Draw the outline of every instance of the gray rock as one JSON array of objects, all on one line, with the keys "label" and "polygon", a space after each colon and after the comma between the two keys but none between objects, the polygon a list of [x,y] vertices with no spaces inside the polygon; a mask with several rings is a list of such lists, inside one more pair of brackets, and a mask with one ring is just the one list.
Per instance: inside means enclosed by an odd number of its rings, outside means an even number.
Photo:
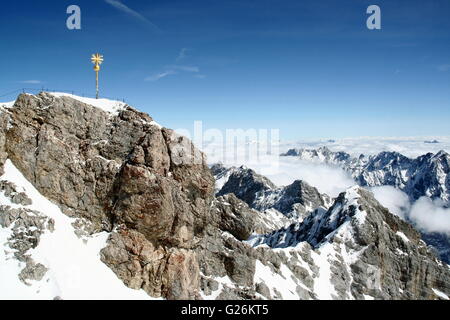
[{"label": "gray rock", "polygon": [[[111,114],[68,97],[57,98],[46,93],[35,96],[20,95],[14,107],[0,113],[0,172],[7,158],[16,166],[41,194],[60,206],[64,213],[76,219],[74,223],[78,236],[83,238],[100,231],[111,232],[106,247],[100,251],[100,259],[130,288],[145,290],[150,296],[171,299],[199,299],[213,295],[220,299],[282,299],[286,295],[300,299],[315,299],[319,297],[314,288],[324,269],[316,260],[324,246],[331,252],[325,258],[331,274],[329,281],[335,292],[335,299],[364,299],[368,296],[378,299],[436,299],[434,289],[450,295],[450,269],[436,258],[412,226],[396,217],[378,203],[370,193],[361,189],[340,195],[331,205],[330,199],[302,181],[297,181],[289,186],[278,188],[266,178],[247,168],[235,168],[231,172],[218,166],[211,168],[217,176],[229,176],[217,199],[214,199],[214,181],[203,154],[186,138],[154,124],[149,116],[127,106],[116,114]],[[0,190],[12,203],[22,205],[19,210],[0,204],[0,226],[11,228],[12,235],[7,244],[17,259],[26,264],[19,276],[23,282],[43,279],[47,271],[44,265],[32,260],[27,252],[38,245],[41,234],[54,230],[54,222],[41,213],[26,209],[32,201],[11,183],[0,182]],[[287,215],[279,222],[270,224],[270,217],[280,218],[268,209]],[[261,275],[270,276],[272,281],[259,280]],[[294,224],[284,225],[290,219],[298,219]],[[342,153],[337,160],[347,161]]]}]

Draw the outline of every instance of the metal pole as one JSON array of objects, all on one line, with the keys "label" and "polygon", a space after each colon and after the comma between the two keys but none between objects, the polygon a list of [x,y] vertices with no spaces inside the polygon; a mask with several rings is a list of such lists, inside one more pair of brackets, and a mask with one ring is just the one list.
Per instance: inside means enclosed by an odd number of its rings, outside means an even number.
[{"label": "metal pole", "polygon": [[103,60],[103,56],[98,53],[94,54],[93,54],[91,58],[91,61],[94,65],[94,70],[96,73],[96,99],[100,98],[99,97],[99,77],[100,65],[102,64]]},{"label": "metal pole", "polygon": [[96,71],[96,99],[100,98],[99,97],[99,73],[100,72]]}]

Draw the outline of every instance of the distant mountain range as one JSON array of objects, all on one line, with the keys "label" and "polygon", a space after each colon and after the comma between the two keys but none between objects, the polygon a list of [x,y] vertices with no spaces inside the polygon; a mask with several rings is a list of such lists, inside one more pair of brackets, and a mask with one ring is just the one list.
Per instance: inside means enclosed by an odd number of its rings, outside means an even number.
[{"label": "distant mountain range", "polygon": [[[381,205],[369,191],[359,186],[348,188],[334,200],[301,180],[284,187],[276,186],[267,178],[246,167],[207,166],[204,155],[188,139],[160,126],[148,115],[118,101],[89,99],[65,94],[42,93],[37,95],[21,94],[15,102],[0,107],[0,278],[2,299],[135,299],[153,298],[174,300],[215,299],[233,300],[288,299],[450,299],[450,269],[421,238],[420,233]],[[419,169],[433,162],[437,171],[442,169],[441,157],[431,156]],[[352,161],[344,154],[330,155],[330,161]],[[391,162],[387,162],[394,172],[398,166]]]},{"label": "distant mountain range", "polygon": [[[413,160],[395,152],[383,152],[377,155],[367,157],[363,155],[357,158],[351,156],[344,152],[334,152],[325,147],[315,149],[292,149],[282,155],[296,157],[301,160],[338,166],[349,172],[360,186],[369,187],[389,185],[402,190],[409,195],[411,202],[423,196],[440,199],[448,204],[449,194],[449,154],[443,151],[436,154],[429,153]],[[267,178],[244,166],[227,168],[220,164],[210,167],[216,179],[216,192],[218,196],[233,193],[252,208],[259,211],[274,214],[281,213],[293,223],[300,223],[310,216],[314,216],[329,209],[333,201],[328,195],[320,193],[316,188],[311,186],[304,181],[298,180],[287,186],[277,187]],[[433,233],[421,231],[423,239],[434,248],[443,261],[450,262],[450,238],[447,234]]]},{"label": "distant mountain range", "polygon": [[344,152],[334,152],[326,147],[322,147],[315,149],[292,149],[281,155],[296,157],[301,160],[311,161],[321,163],[336,165],[347,171],[360,186],[393,186],[405,192],[409,196],[411,200],[416,200],[423,196],[425,196],[433,199],[438,198],[448,204],[450,200],[450,156],[446,151],[441,151],[435,154],[429,153],[413,159],[404,156],[397,152],[382,152],[376,155],[353,157],[349,154]]}]

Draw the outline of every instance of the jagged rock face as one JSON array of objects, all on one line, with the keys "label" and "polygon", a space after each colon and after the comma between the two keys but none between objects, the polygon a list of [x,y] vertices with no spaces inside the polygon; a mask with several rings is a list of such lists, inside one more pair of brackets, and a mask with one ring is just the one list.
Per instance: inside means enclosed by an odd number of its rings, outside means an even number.
[{"label": "jagged rock face", "polygon": [[[81,238],[99,231],[107,231],[109,236],[106,246],[100,252],[100,258],[129,288],[145,290],[150,296],[174,299],[432,299],[450,294],[449,267],[438,261],[413,228],[387,211],[366,191],[357,188],[348,190],[331,204],[327,197],[302,181],[297,181],[286,187],[277,187],[267,179],[246,168],[225,169],[217,166],[212,169],[224,183],[223,193],[214,200],[214,181],[203,156],[189,140],[155,124],[150,117],[124,105],[115,113],[109,113],[71,98],[43,93],[37,96],[21,95],[13,107],[0,110],[0,172],[5,168],[7,180],[0,179],[0,194],[8,205],[0,203],[0,227],[7,228],[8,259],[14,256],[24,267],[18,276],[24,283],[49,279],[46,266],[32,259],[29,250],[50,239],[47,231],[54,233],[72,230]],[[42,195],[59,205],[65,213],[79,219],[67,219],[74,228],[62,229],[45,213],[31,210],[32,199],[44,199],[47,206],[51,205]],[[18,173],[24,192],[11,182]],[[293,212],[297,214],[295,223],[285,227],[293,218],[286,217]],[[37,190],[31,191],[25,180],[31,182]],[[57,221],[63,215],[58,211],[53,216]]]},{"label": "jagged rock face", "polygon": [[331,200],[329,196],[319,193],[317,189],[311,186],[305,182],[300,180],[296,180],[290,185],[272,190],[263,192],[258,198],[255,208],[262,211],[273,208],[288,216],[301,220],[308,216],[311,212],[320,207],[327,208],[330,204]]},{"label": "jagged rock face", "polygon": [[219,196],[232,193],[245,202],[252,208],[262,212],[269,210],[275,210],[294,220],[303,219],[311,212],[320,207],[327,208],[330,204],[331,200],[329,196],[319,193],[317,189],[300,180],[294,181],[292,184],[285,187],[278,187],[268,179],[252,170],[245,167],[238,168],[234,167],[226,168],[220,164],[215,164],[211,168],[213,174],[216,179],[218,188],[217,195]]},{"label": "jagged rock face", "polygon": [[[219,196],[224,195],[230,193],[234,193],[237,197],[253,207],[254,204],[259,194],[263,192],[269,190],[277,188],[270,180],[263,176],[258,174],[254,171],[250,169],[243,167],[238,168],[240,169],[233,168],[231,173],[228,178],[226,182],[221,189],[217,194]],[[223,172],[220,173],[223,175]]]},{"label": "jagged rock face", "polygon": [[[209,221],[209,209],[213,194],[214,182],[202,153],[195,149],[190,141],[156,125],[149,116],[125,105],[117,114],[112,114],[68,97],[57,97],[50,94],[42,93],[36,96],[24,94],[19,96],[13,108],[4,111],[0,116],[1,131],[0,138],[0,165],[9,158],[39,192],[59,205],[67,215],[86,218],[92,223],[95,231],[112,230],[118,226],[130,232],[114,232],[102,255],[103,260],[126,283],[135,288],[140,284],[149,294],[171,298],[192,298],[198,294],[198,285],[195,280],[198,275],[195,252],[191,251],[197,237]],[[145,248],[144,260],[136,252],[137,247]],[[115,251],[123,258],[127,257],[127,263],[114,256]],[[128,266],[128,271],[124,272],[124,265]]]},{"label": "jagged rock face", "polygon": [[410,225],[392,214],[378,203],[369,192],[363,189],[354,188],[346,193],[341,194],[331,208],[327,211],[318,210],[303,221],[268,235],[257,238],[252,241],[253,245],[266,244],[274,248],[283,248],[294,247],[304,241],[310,243],[316,251],[327,255],[332,275],[331,282],[334,287],[334,297],[344,299],[352,298],[361,299],[368,296],[378,299],[430,299],[436,296],[435,290],[450,293],[450,268],[438,260],[431,249],[422,241],[419,233]]},{"label": "jagged rock face", "polygon": [[346,163],[352,160],[350,155],[344,152],[333,152],[326,147],[321,147],[316,150],[314,149],[291,149],[284,153],[280,156],[293,156],[301,158],[303,160],[310,160],[323,162],[331,164],[341,164]]},{"label": "jagged rock face", "polygon": [[[311,258],[311,248],[307,243],[294,251],[287,253],[273,250],[267,247],[254,248],[244,242],[239,241],[228,232],[209,226],[205,230],[205,237],[197,248],[200,269],[202,297],[206,299],[232,300],[251,299],[312,299],[316,298],[313,287],[314,282],[313,277],[319,271]],[[261,277],[262,270],[281,282],[275,283],[270,279]],[[286,286],[286,281],[291,288],[288,294],[279,292],[280,287]]]},{"label": "jagged rock face", "polygon": [[218,197],[213,201],[211,211],[211,224],[221,230],[229,233],[237,239],[241,241],[247,240],[252,234],[265,234],[279,229],[288,224],[290,220],[283,215],[275,212],[261,212],[250,208],[246,203],[239,199],[232,193],[219,197]]},{"label": "jagged rock face", "polygon": [[359,185],[372,187],[377,186],[389,185],[400,189],[407,193],[412,200],[416,200],[423,196],[434,198],[439,198],[448,204],[450,200],[450,155],[444,151],[434,154],[430,153],[419,157],[415,159],[408,158],[396,152],[381,152],[380,154],[367,157],[363,155],[357,158],[352,157],[348,154],[344,152],[333,152],[326,147],[322,147],[317,149],[292,149],[281,156],[295,156],[300,159],[338,165],[348,171]]},{"label": "jagged rock face", "polygon": [[122,228],[112,234],[108,246],[101,251],[101,259],[115,271],[119,278],[123,279],[126,285],[134,289],[143,289],[152,296],[157,297],[165,297],[168,299],[198,299],[198,294],[199,272],[197,258],[196,254],[191,250],[165,247],[161,246],[155,247],[155,244],[147,240],[143,234],[135,230],[131,229]]},{"label": "jagged rock face", "polygon": [[421,232],[422,238],[424,241],[435,249],[436,249],[436,254],[440,257],[443,262],[450,263],[450,235],[441,233],[435,233]]},{"label": "jagged rock face", "polygon": [[[46,267],[40,263],[35,262],[30,256],[27,251],[36,247],[44,230],[53,230],[54,226],[54,221],[43,215],[39,212],[33,210],[22,208],[13,208],[7,205],[0,205],[0,226],[4,228],[11,228],[12,235],[8,240],[8,247],[14,251],[14,257],[20,262],[25,264],[19,275],[19,279],[28,285],[30,281],[38,281],[42,279],[47,271]],[[9,182],[0,181],[0,190],[4,192],[5,197],[9,198],[12,204],[27,206],[33,202],[24,193],[18,191],[15,185]]]},{"label": "jagged rock face", "polygon": [[254,231],[255,227],[254,223],[258,214],[250,209],[245,203],[241,201],[233,194],[229,194],[218,198],[213,203],[214,208],[212,211],[212,216],[217,227],[231,234],[237,239],[241,241],[246,240],[251,236]]}]

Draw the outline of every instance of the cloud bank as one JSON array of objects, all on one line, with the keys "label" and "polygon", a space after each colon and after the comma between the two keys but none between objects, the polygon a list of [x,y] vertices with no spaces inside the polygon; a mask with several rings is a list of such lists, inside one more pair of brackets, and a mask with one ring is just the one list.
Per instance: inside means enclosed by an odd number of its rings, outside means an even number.
[{"label": "cloud bank", "polygon": [[[220,162],[227,166],[239,166],[244,165],[267,177],[279,186],[285,186],[296,180],[303,180],[315,187],[321,192],[335,197],[348,188],[356,184],[349,174],[339,167],[302,161],[294,157],[280,157],[276,154],[261,154],[257,157],[249,157],[247,154],[252,144],[247,144],[234,147],[225,147],[217,142],[203,143],[203,150],[207,155],[209,164]],[[411,203],[406,193],[391,186],[370,187],[369,189],[378,201],[392,213],[407,221],[411,222],[419,229],[426,232],[446,233],[450,235],[450,208],[445,208],[442,202],[424,197],[419,199],[415,203]],[[409,150],[409,155],[417,156],[425,153],[443,149],[450,150],[450,139],[446,137],[436,138],[441,142],[437,144],[427,144],[423,141],[430,140],[425,137],[420,138],[387,138],[383,139],[367,138],[344,139],[327,143],[334,146],[333,151],[346,151],[352,154],[359,152],[366,154],[378,153],[384,150],[398,151]],[[313,142],[303,143],[300,147],[306,147],[313,148],[325,142]],[[179,132],[184,135],[190,132]],[[298,142],[295,147],[299,147]]]},{"label": "cloud bank", "polygon": [[411,209],[409,217],[420,228],[424,231],[431,232],[446,233],[450,235],[450,208],[445,208],[443,204],[440,200],[432,200],[426,197],[422,197],[414,203]]},{"label": "cloud bank", "polygon": [[392,213],[395,214],[404,220],[409,221],[415,225],[420,230],[426,232],[444,233],[450,235],[450,208],[446,208],[440,199],[432,200],[427,197],[423,197],[411,204],[407,195],[403,192],[391,186],[383,186],[369,189],[374,193],[375,198]]},{"label": "cloud bank", "polygon": [[[369,155],[377,154],[383,151],[393,151],[398,152],[408,157],[414,158],[430,152],[436,153],[442,150],[450,152],[450,136],[421,136],[417,137],[362,137],[335,139],[331,138],[331,140],[325,139],[308,139],[292,142],[283,142],[281,146],[281,151],[284,152],[291,148],[317,148],[322,146],[326,146],[333,151],[343,151],[355,156],[362,154]],[[434,139],[439,143],[425,143],[425,141],[433,141]]]},{"label": "cloud bank", "polygon": [[378,187],[374,187],[370,188],[376,199],[381,204],[388,209],[392,213],[398,216],[404,220],[406,219],[409,213],[411,206],[408,195],[400,190],[397,189],[391,186],[382,186]]}]

